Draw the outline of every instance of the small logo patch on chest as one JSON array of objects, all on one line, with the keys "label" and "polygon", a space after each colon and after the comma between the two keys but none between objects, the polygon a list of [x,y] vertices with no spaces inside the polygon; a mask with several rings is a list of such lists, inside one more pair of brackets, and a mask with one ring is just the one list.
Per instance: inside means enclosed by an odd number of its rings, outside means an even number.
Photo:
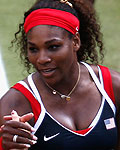
[{"label": "small logo patch on chest", "polygon": [[108,130],[116,127],[114,118],[113,117],[105,120],[104,121],[107,131]]},{"label": "small logo patch on chest", "polygon": [[61,133],[57,133],[57,134],[47,137],[46,136],[45,134],[44,139],[45,142],[50,140],[54,138],[60,134]]}]

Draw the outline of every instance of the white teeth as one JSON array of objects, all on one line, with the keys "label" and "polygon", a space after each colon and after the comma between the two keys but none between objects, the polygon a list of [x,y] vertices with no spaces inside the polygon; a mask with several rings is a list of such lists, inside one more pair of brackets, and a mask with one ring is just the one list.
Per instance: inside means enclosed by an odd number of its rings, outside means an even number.
[{"label": "white teeth", "polygon": [[44,70],[44,72],[48,72],[52,70]]}]

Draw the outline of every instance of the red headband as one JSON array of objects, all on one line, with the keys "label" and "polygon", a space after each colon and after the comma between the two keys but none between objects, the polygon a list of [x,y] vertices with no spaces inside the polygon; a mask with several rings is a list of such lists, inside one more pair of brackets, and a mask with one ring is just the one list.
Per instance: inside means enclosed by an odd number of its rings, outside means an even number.
[{"label": "red headband", "polygon": [[43,9],[38,9],[34,11],[28,15],[25,21],[24,28],[26,34],[31,28],[32,28],[39,25],[50,25],[57,26],[63,28],[67,30],[73,34],[75,34],[79,29],[79,21],[77,17],[72,14],[68,12],[54,9],[45,8]]}]

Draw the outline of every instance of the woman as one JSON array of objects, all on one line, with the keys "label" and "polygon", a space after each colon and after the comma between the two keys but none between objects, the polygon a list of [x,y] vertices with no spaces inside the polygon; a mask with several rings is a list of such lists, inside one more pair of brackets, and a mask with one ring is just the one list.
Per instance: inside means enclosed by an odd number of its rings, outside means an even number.
[{"label": "woman", "polygon": [[[62,150],[82,150],[84,149],[89,150],[93,149],[98,150],[110,150],[114,149],[119,150],[120,144],[119,140],[120,130],[119,120],[120,94],[120,74],[107,68],[98,65],[98,55],[103,59],[103,46],[101,38],[100,28],[96,20],[94,8],[90,5],[88,1],[82,0],[74,0],[70,2],[66,1],[52,0],[38,0],[24,15],[24,22],[19,26],[19,30],[15,35],[15,39],[13,43],[17,41],[17,44],[20,48],[21,52],[21,56],[29,73],[32,64],[36,71],[28,76],[27,78],[13,86],[0,101],[0,109],[1,111],[0,116],[1,120],[0,121],[2,136],[1,140],[2,146],[5,150],[14,149],[49,150],[47,149]],[[19,116],[12,110],[16,110]],[[33,112],[34,116],[30,114],[27,113]],[[96,49],[99,48],[99,55]],[[87,61],[92,63],[90,64],[85,63]],[[5,116],[10,114],[10,116]]]}]

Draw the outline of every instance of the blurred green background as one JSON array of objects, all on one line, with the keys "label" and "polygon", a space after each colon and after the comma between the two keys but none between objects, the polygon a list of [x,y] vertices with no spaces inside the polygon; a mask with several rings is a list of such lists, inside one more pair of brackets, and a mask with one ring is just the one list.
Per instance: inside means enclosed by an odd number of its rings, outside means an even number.
[{"label": "blurred green background", "polygon": [[[7,75],[9,84],[10,87],[18,81],[24,78],[27,74],[24,70],[24,68],[20,61],[19,56],[19,55],[14,52],[14,49],[9,50],[8,48],[10,45],[11,40],[14,38],[14,34],[18,29],[18,25],[21,21],[22,23],[23,15],[23,14],[26,10],[28,8],[32,5],[35,0],[0,0],[0,49],[1,49],[4,62]],[[95,4],[95,8],[97,12],[97,14],[101,23],[101,30],[103,34],[104,40],[104,45],[106,50],[105,57],[103,65],[105,65],[117,71],[120,71],[120,53],[119,55],[120,49],[120,0],[96,0]]]}]

